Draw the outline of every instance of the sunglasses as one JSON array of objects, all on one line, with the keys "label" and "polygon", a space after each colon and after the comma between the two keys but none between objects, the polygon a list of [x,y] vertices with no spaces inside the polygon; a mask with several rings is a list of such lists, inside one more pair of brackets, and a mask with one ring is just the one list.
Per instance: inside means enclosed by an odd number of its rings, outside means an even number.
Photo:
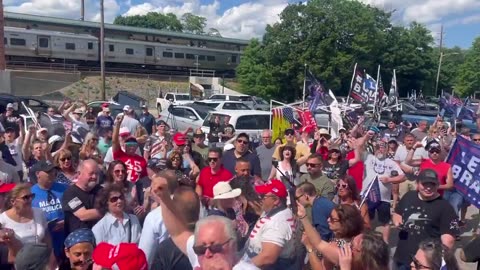
[{"label": "sunglasses", "polygon": [[285,132],[285,136],[293,136],[294,134],[294,132]]},{"label": "sunglasses", "polygon": [[203,246],[193,246],[194,253],[198,256],[204,255],[207,250],[214,254],[221,253],[224,251],[224,246],[232,240],[232,238],[229,239],[223,243],[217,244],[213,244],[209,246],[201,245]]},{"label": "sunglasses", "polygon": [[338,222],[341,220],[338,218],[333,218],[330,214],[329,219],[331,223]]},{"label": "sunglasses", "polygon": [[298,196],[295,196],[295,200],[298,200],[306,194],[302,194]]},{"label": "sunglasses", "polygon": [[35,194],[31,193],[32,194],[25,195],[19,198],[26,202],[34,199],[35,198]]},{"label": "sunglasses", "polygon": [[476,142],[480,141],[480,138],[476,138],[478,139],[474,139],[472,140]]},{"label": "sunglasses", "polygon": [[315,164],[317,163],[306,163],[306,166],[309,167],[317,167],[322,164],[319,164],[321,163]]},{"label": "sunglasses", "polygon": [[202,134],[196,134],[192,137],[197,138],[203,138],[206,136]]},{"label": "sunglasses", "polygon": [[245,140],[237,140],[237,143],[241,143],[242,144],[247,145],[249,142]]},{"label": "sunglasses", "polygon": [[182,159],[179,157],[173,157],[172,156],[171,161],[179,161]]},{"label": "sunglasses", "polygon": [[119,200],[121,199],[122,201],[124,200],[124,196],[122,195],[120,196],[118,196],[110,197],[109,200],[110,203],[115,203]]},{"label": "sunglasses", "polygon": [[439,154],[441,151],[438,149],[432,149],[428,151],[430,152],[428,153],[435,153]]},{"label": "sunglasses", "polygon": [[214,158],[208,157],[207,160],[209,163],[212,162],[217,162],[219,158]]},{"label": "sunglasses", "polygon": [[68,161],[66,160],[70,161],[71,159],[71,157],[65,157],[58,159],[63,162]]},{"label": "sunglasses", "polygon": [[117,174],[123,173],[124,175],[126,172],[126,170],[114,170],[114,173]]},{"label": "sunglasses", "polygon": [[341,188],[345,189],[348,188],[348,184],[340,184],[340,183],[336,185],[337,188]]}]

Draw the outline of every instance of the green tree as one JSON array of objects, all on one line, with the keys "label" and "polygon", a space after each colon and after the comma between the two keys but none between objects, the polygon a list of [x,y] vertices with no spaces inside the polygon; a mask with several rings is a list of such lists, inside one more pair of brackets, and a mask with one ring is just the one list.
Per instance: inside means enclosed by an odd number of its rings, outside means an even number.
[{"label": "green tree", "polygon": [[[244,90],[257,89],[256,93],[286,101],[290,101],[301,98],[304,75],[304,64],[306,63],[311,71],[338,95],[347,95],[350,87],[354,63],[375,77],[378,64],[382,66],[383,83],[388,82],[391,78],[391,71],[396,67],[400,90],[421,89],[427,87],[426,82],[430,82],[432,77],[431,66],[433,62],[431,45],[434,41],[428,30],[423,26],[415,23],[406,28],[391,26],[391,14],[358,1],[340,0],[312,0],[304,4],[289,4],[280,15],[280,21],[273,25],[268,25],[261,46],[253,43],[242,57],[242,61],[237,69],[237,74]],[[272,79],[264,79],[264,83],[270,82],[270,84],[257,86],[259,74],[267,74]],[[249,58],[253,55],[260,55],[258,62]],[[409,46],[403,47],[406,42]]]},{"label": "green tree", "polygon": [[480,68],[479,70],[480,62],[480,37],[475,39],[470,50],[466,54],[464,63],[459,67],[458,75],[457,79],[457,83],[455,87],[455,92],[462,96],[467,96],[473,94],[477,91],[480,91]]},{"label": "green tree", "polygon": [[181,19],[184,31],[189,33],[198,34],[205,34],[204,29],[206,25],[207,19],[204,17],[195,15],[191,13],[186,13],[184,14],[183,14]]},{"label": "green tree", "polygon": [[184,29],[182,24],[175,14],[171,13],[164,14],[156,12],[150,12],[144,15],[125,16],[117,16],[114,21],[114,24],[129,26],[148,28],[154,29],[165,30],[180,32]]},{"label": "green tree", "polygon": [[[453,88],[459,75],[460,67],[464,62],[467,51],[458,47],[454,47],[452,48],[445,48],[441,51],[443,51],[442,63],[440,73],[438,87],[438,93],[434,94],[437,96],[440,95],[442,89],[445,90],[449,90]],[[434,75],[434,79],[436,82],[436,76],[437,76],[439,60],[440,56],[440,52],[439,48],[433,48],[433,56],[435,61],[432,67],[432,72]]]}]

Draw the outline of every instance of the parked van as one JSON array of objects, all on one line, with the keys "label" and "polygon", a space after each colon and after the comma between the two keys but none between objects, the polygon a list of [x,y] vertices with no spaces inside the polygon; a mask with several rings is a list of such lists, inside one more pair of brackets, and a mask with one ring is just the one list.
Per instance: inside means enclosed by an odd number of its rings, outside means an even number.
[{"label": "parked van", "polygon": [[237,95],[219,94],[215,94],[211,96],[210,95],[209,100],[235,101],[239,101],[243,103],[251,108],[256,110],[269,111],[270,109],[270,104],[261,98],[253,96],[245,95]]}]

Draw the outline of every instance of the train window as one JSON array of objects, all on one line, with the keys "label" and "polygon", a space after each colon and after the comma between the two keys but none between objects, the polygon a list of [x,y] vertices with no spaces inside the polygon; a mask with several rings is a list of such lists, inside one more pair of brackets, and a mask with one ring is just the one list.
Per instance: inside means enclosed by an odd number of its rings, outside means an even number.
[{"label": "train window", "polygon": [[192,54],[186,54],[186,59],[195,59],[195,56]]},{"label": "train window", "polygon": [[39,47],[42,48],[48,48],[49,46],[49,39],[47,38],[39,38]]},{"label": "train window", "polygon": [[133,55],[134,54],[134,50],[131,48],[126,48],[125,51],[126,54],[129,55]]},{"label": "train window", "polygon": [[93,42],[88,42],[87,46],[88,48],[88,50],[93,50]]},{"label": "train window", "polygon": [[179,58],[183,59],[184,57],[184,53],[175,53],[175,58]]},{"label": "train window", "polygon": [[231,57],[231,61],[232,63],[236,63],[237,61],[237,56],[236,55],[232,55]]},{"label": "train window", "polygon": [[205,61],[206,57],[203,55],[199,55],[198,58],[199,61]]},{"label": "train window", "polygon": [[10,44],[16,46],[26,46],[26,40],[24,39],[14,38],[10,38]]},{"label": "train window", "polygon": [[146,56],[153,56],[153,48],[146,48]]},{"label": "train window", "polygon": [[114,45],[113,44],[109,44],[109,50],[110,52],[114,52]]},{"label": "train window", "polygon": [[215,56],[207,56],[207,61],[215,61]]},{"label": "train window", "polygon": [[173,57],[173,53],[171,52],[163,52],[163,57],[168,58],[172,58]]},{"label": "train window", "polygon": [[65,43],[65,46],[66,50],[75,50],[75,43]]}]

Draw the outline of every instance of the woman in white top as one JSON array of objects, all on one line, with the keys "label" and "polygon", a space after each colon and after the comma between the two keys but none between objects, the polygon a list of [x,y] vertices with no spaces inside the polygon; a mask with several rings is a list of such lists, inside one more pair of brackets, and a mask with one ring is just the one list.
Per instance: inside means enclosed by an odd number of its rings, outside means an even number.
[{"label": "woman in white top", "polygon": [[31,243],[44,243],[51,247],[51,240],[47,230],[47,223],[44,215],[41,209],[36,208],[32,208],[32,201],[35,195],[31,192],[29,184],[17,184],[7,196],[5,204],[7,210],[0,215],[0,223],[2,228],[8,228],[14,230],[15,236],[22,244]]},{"label": "woman in white top", "polygon": [[280,156],[280,160],[278,163],[278,170],[273,165],[269,179],[283,179],[284,177],[283,175],[290,178],[295,184],[298,184],[297,171],[298,173],[298,167],[295,159],[296,151],[294,147],[287,145],[279,149]]},{"label": "woman in white top", "polygon": [[141,232],[141,226],[138,219],[135,215],[129,214],[124,211],[126,203],[123,187],[116,184],[112,184],[103,189],[101,194],[99,202],[96,208],[105,214],[103,218],[97,222],[92,229],[95,236],[96,243],[105,242],[113,245],[117,245],[121,243],[139,243]]}]

